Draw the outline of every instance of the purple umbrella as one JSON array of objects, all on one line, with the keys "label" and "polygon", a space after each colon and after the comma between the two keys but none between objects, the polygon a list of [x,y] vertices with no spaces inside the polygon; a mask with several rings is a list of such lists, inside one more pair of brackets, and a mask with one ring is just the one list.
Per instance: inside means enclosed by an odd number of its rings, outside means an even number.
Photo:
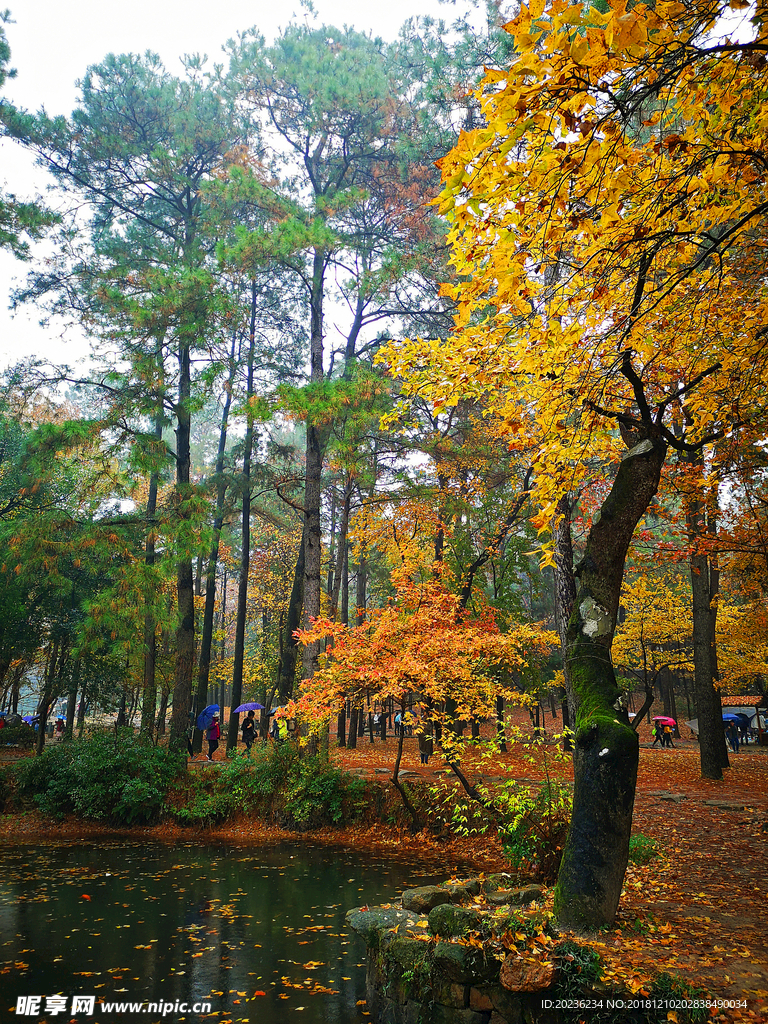
[{"label": "purple umbrella", "polygon": [[238,713],[251,711],[263,710],[264,706],[259,703],[253,702],[246,702],[234,709],[232,713]]}]

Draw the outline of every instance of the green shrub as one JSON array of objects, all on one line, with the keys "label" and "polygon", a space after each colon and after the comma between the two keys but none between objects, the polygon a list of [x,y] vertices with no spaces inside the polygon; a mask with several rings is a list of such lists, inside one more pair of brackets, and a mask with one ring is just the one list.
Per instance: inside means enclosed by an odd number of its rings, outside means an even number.
[{"label": "green shrub", "polygon": [[319,757],[302,757],[297,744],[288,743],[283,745],[255,744],[250,758],[238,752],[218,770],[191,773],[183,782],[183,790],[172,812],[178,822],[187,825],[210,825],[240,812],[266,820],[275,820],[287,827],[303,830],[352,819],[360,813],[364,801],[365,783],[344,773]]},{"label": "green shrub", "polygon": [[647,863],[654,858],[660,856],[658,845],[656,841],[640,833],[631,836],[629,844],[629,861],[636,865],[642,865]]},{"label": "green shrub", "polygon": [[15,726],[7,726],[0,730],[0,746],[18,746],[27,749],[31,748],[34,744],[36,739],[36,734],[30,726],[25,724]]},{"label": "green shrub", "polygon": [[601,979],[602,973],[601,959],[597,951],[590,947],[570,940],[566,940],[553,947],[552,955],[558,966],[557,994],[563,998],[574,998]]},{"label": "green shrub", "polygon": [[[677,1010],[679,1024],[702,1024],[710,1019],[709,1010],[704,1006],[696,1006],[695,1002],[704,1003],[713,997],[705,990],[674,976],[662,971],[654,980],[650,992],[650,998],[655,1000],[662,1004],[694,1004],[681,1006]],[[666,1009],[657,1011],[657,1015],[649,1019],[660,1022],[667,1019]]]},{"label": "green shrub", "polygon": [[569,786],[549,779],[537,791],[511,783],[502,788],[499,801],[505,820],[500,829],[503,850],[513,869],[547,883],[553,882],[557,877],[572,810],[572,798]]},{"label": "green shrub", "polygon": [[316,756],[301,759],[289,778],[284,807],[284,823],[302,830],[328,823],[339,824],[345,816],[345,800],[349,805],[348,797],[352,797],[356,788],[362,792],[361,780],[346,775],[329,763]]},{"label": "green shrub", "polygon": [[98,733],[86,739],[60,743],[45,749],[40,757],[26,759],[16,766],[17,785],[20,796],[29,795],[43,812],[59,818],[70,812],[90,819],[125,824],[150,821],[158,815],[171,782],[184,765],[184,759],[163,748],[151,746],[139,741],[132,730]]}]

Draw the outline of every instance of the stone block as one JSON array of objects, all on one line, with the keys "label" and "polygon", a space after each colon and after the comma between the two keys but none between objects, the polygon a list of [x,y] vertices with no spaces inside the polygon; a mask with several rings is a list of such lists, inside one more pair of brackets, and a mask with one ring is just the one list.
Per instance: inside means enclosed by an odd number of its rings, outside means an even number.
[{"label": "stone block", "polygon": [[384,938],[396,934],[403,934],[417,922],[417,915],[397,907],[379,907],[369,909],[355,908],[346,913],[346,922],[349,928],[361,935],[369,947],[376,948],[381,945]]},{"label": "stone block", "polygon": [[438,886],[426,886],[405,891],[402,896],[402,905],[405,910],[421,914],[429,913],[436,905],[451,903],[451,897],[446,888]]},{"label": "stone block", "polygon": [[531,962],[512,953],[504,962],[501,968],[499,981],[504,988],[511,992],[528,993],[539,992],[549,988],[553,984],[556,970],[554,964],[547,962]]},{"label": "stone block", "polygon": [[450,894],[453,902],[459,902],[477,895],[481,892],[481,884],[479,878],[472,878],[462,882],[454,883],[447,883],[444,887]]},{"label": "stone block", "polygon": [[498,980],[500,968],[499,961],[483,949],[440,940],[435,947],[433,958],[433,971],[436,978],[442,977],[451,980],[464,983],[491,982]]},{"label": "stone block", "polygon": [[464,1008],[468,1006],[468,999],[467,986],[450,980],[437,978],[433,980],[432,993],[433,997],[432,1001],[444,1005],[456,1008]]},{"label": "stone block", "polygon": [[477,911],[458,907],[452,904],[442,904],[433,908],[429,914],[429,929],[433,934],[445,937],[464,936],[467,932],[476,930],[480,927],[481,917]]},{"label": "stone block", "polygon": [[481,988],[470,987],[469,992],[469,1006],[471,1009],[489,1011],[494,1009],[493,1003],[489,993]]}]

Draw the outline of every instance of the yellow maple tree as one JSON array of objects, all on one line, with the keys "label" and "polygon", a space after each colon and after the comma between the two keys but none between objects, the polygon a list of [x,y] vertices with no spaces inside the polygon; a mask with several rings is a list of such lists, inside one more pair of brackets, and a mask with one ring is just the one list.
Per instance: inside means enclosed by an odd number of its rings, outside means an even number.
[{"label": "yellow maple tree", "polygon": [[[457,283],[444,289],[459,307],[451,345],[416,339],[390,346],[387,355],[406,389],[448,407],[470,396],[507,424],[512,438],[527,437],[536,447],[533,490],[539,530],[548,531],[563,495],[599,478],[609,482],[609,493],[590,518],[565,650],[576,709],[574,814],[554,902],[561,924],[595,928],[614,920],[627,858],[638,757],[637,737],[629,725],[610,659],[624,565],[635,528],[654,496],[670,449],[688,458],[717,440],[720,451],[763,434],[768,418],[768,290],[765,279],[768,197],[764,156],[768,139],[768,9],[704,0],[633,5],[617,0],[603,12],[586,4],[532,0],[507,27],[514,39],[516,58],[509,68],[488,71],[477,95],[484,123],[463,135],[442,163],[444,187],[439,206],[448,219]],[[730,10],[738,25],[722,20]]]}]

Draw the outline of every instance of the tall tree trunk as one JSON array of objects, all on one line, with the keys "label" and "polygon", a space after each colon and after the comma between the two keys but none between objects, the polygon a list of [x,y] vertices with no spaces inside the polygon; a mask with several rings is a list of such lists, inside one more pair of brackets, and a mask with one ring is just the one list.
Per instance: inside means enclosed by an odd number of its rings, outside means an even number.
[{"label": "tall tree trunk", "polygon": [[569,751],[573,748],[569,731],[575,718],[575,709],[572,704],[574,697],[574,689],[571,685],[568,660],[566,656],[568,624],[571,616],[576,595],[576,581],[574,573],[571,526],[573,503],[569,494],[564,494],[559,500],[556,506],[553,527],[554,557],[555,611],[556,627],[560,638],[565,686],[562,702],[564,735],[563,740],[563,751]]},{"label": "tall tree trunk", "polygon": [[612,923],[617,909],[628,858],[639,754],[638,738],[629,721],[610,656],[627,553],[635,528],[656,492],[667,448],[657,437],[636,443],[623,457],[610,492],[591,524],[583,559],[577,572],[578,587],[567,631],[565,649],[569,682],[576,710],[573,812],[555,891],[555,915],[560,926],[589,931]]},{"label": "tall tree trunk", "polygon": [[[233,671],[231,709],[239,706],[242,701],[242,687],[244,671],[248,584],[250,561],[250,517],[251,501],[250,484],[253,441],[253,415],[250,401],[253,394],[254,382],[256,298],[256,282],[252,281],[251,312],[247,369],[247,423],[244,441],[242,489],[241,553]],[[228,753],[237,749],[239,714],[230,710],[226,749]]]},{"label": "tall tree trunk", "polygon": [[355,749],[357,745],[358,731],[358,708],[353,705],[351,712],[349,725],[347,745],[348,749]]},{"label": "tall tree trunk", "polygon": [[[694,491],[686,496],[686,525],[691,553],[689,558],[692,598],[694,686],[699,729],[699,748],[702,777],[717,780],[723,779],[722,768],[728,764],[722,721],[721,703],[714,685],[712,608],[713,584],[710,578],[710,561],[703,543],[706,535],[705,507],[700,492]],[[704,469],[704,453],[698,452],[687,457],[692,469],[691,477],[701,477]]]},{"label": "tall tree trunk", "polygon": [[[213,533],[206,577],[206,587],[196,695],[193,710],[196,717],[209,702],[208,697],[215,608],[217,567],[227,485],[224,476],[224,462],[228,430],[228,420],[231,406],[235,360],[236,338],[233,334],[229,374],[226,386],[215,469],[216,483],[216,510],[213,523]],[[194,755],[202,751],[203,733],[195,725],[192,743]]]},{"label": "tall tree trunk", "polygon": [[721,766],[726,769],[730,765],[722,717],[722,704],[720,688],[716,686],[720,680],[717,641],[717,619],[719,607],[719,590],[720,578],[718,556],[714,546],[717,536],[718,509],[717,504],[717,485],[712,488],[715,508],[710,503],[706,516],[707,535],[712,546],[708,559],[709,567],[710,601],[709,609],[711,665],[714,695],[715,717],[720,722],[720,726],[716,731],[716,741],[719,749]]},{"label": "tall tree trunk", "polygon": [[349,625],[349,541],[347,538],[344,545],[344,556],[342,572],[341,593],[341,610],[340,614],[341,622],[345,625]]},{"label": "tall tree trunk", "polygon": [[65,729],[65,738],[70,740],[73,738],[75,719],[77,704],[77,694],[79,689],[81,670],[81,663],[78,657],[73,667],[72,677],[67,705]]},{"label": "tall tree trunk", "polygon": [[331,595],[331,617],[334,621],[337,617],[339,601],[343,579],[345,575],[345,557],[347,550],[347,540],[351,508],[351,500],[353,489],[353,479],[350,472],[347,477],[342,499],[342,503],[337,542],[336,560]]},{"label": "tall tree trunk", "polygon": [[342,707],[337,716],[337,745],[340,747],[346,747],[346,708]]},{"label": "tall tree trunk", "polygon": [[175,495],[177,546],[177,599],[178,621],[176,632],[176,663],[169,747],[179,752],[186,752],[186,737],[190,710],[195,651],[194,587],[191,545],[192,540],[191,485],[191,356],[189,344],[181,342],[179,352],[179,398],[176,408],[176,491]]},{"label": "tall tree trunk", "polygon": [[[321,514],[322,476],[327,427],[315,424],[309,416],[307,420],[304,506],[304,625],[308,628],[312,619],[319,617],[321,605]],[[313,259],[313,273],[310,300],[310,377],[313,385],[324,381],[323,356],[323,309],[326,254],[322,248],[316,247]],[[315,641],[303,647],[303,678],[311,678],[316,670],[321,641]]]},{"label": "tall tree trunk", "polygon": [[[154,568],[156,561],[156,517],[159,480],[159,471],[155,468],[150,476],[146,510],[147,531],[145,543],[146,588],[144,595],[145,610],[143,628],[144,662],[140,735],[152,741],[153,735],[157,697],[156,666],[156,622],[155,613],[156,585]],[[163,416],[162,403],[160,403],[155,420],[153,437],[158,448],[162,442]],[[160,369],[162,365],[162,345],[159,344],[157,356]]]},{"label": "tall tree trunk", "polygon": [[356,578],[356,625],[360,625],[364,622],[366,617],[367,592],[367,560],[365,556],[361,554],[358,563],[358,570]]},{"label": "tall tree trunk", "polygon": [[303,532],[297,557],[292,587],[281,642],[280,659],[278,669],[278,681],[279,705],[285,703],[293,694],[298,644],[294,634],[301,624],[304,597],[305,541]]},{"label": "tall tree trunk", "polygon": [[496,695],[496,726],[497,738],[499,745],[499,750],[503,753],[507,752],[505,717],[505,703],[503,695]]}]

